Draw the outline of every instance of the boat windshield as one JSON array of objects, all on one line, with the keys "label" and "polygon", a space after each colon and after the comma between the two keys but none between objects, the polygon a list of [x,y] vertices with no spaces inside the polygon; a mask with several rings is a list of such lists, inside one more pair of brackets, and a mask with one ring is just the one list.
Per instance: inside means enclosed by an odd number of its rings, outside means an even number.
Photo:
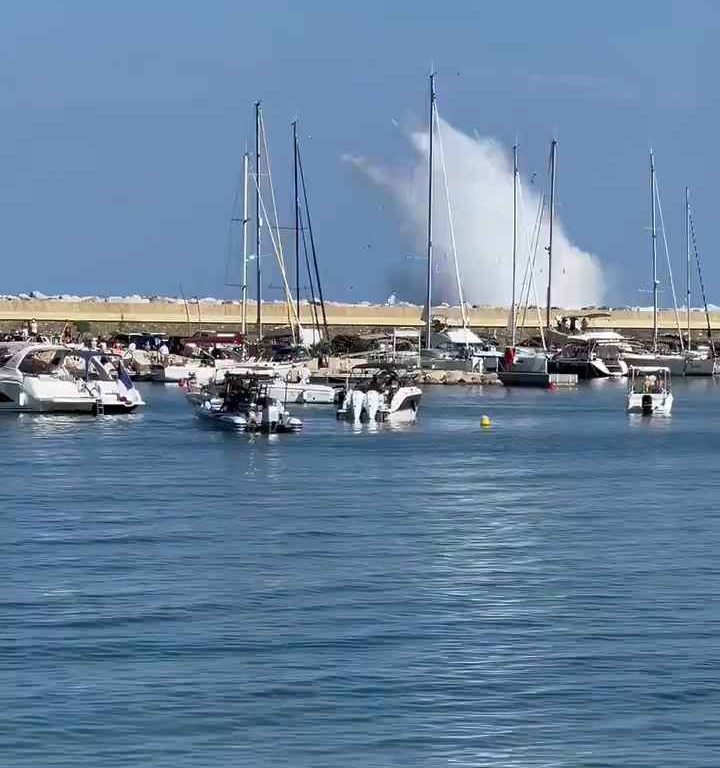
[{"label": "boat windshield", "polygon": [[655,373],[637,373],[633,375],[631,382],[631,390],[633,394],[664,394],[667,390],[667,384],[666,377],[663,372],[659,371]]},{"label": "boat windshield", "polygon": [[19,365],[20,372],[30,375],[51,374],[55,374],[59,373],[62,367],[64,357],[62,353],[52,349],[46,349],[28,353]]}]

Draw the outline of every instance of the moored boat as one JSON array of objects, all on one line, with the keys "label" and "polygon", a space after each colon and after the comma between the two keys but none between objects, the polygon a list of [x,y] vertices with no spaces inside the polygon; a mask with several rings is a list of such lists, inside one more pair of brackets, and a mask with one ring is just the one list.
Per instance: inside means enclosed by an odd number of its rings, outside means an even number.
[{"label": "moored boat", "polygon": [[89,388],[86,382],[72,375],[65,367],[65,357],[72,351],[62,345],[13,343],[0,346],[0,411],[48,413],[92,413],[98,411],[98,397]]}]

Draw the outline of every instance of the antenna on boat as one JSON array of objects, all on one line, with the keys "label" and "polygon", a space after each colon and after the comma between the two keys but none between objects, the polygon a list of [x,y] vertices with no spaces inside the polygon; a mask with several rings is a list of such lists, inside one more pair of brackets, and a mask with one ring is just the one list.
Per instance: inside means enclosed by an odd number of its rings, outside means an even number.
[{"label": "antenna on boat", "polygon": [[551,140],[550,157],[550,189],[549,212],[549,236],[547,252],[548,252],[548,276],[547,291],[546,314],[546,327],[550,329],[551,321],[552,293],[552,269],[553,247],[553,234],[555,211],[556,160],[557,148],[557,139]]},{"label": "antenna on boat", "polygon": [[432,271],[433,267],[432,218],[433,194],[433,138],[435,119],[436,102],[435,83],[436,71],[432,70],[429,77],[430,91],[429,141],[428,190],[427,268],[426,313],[426,349],[431,349],[432,303]]},{"label": "antenna on boat", "polygon": [[655,185],[655,163],[653,150],[651,148],[650,153],[650,181],[651,203],[651,240],[652,262],[653,298],[653,352],[657,355],[658,345],[658,289],[659,285],[657,277],[657,262],[656,241],[657,237],[656,224]]},{"label": "antenna on boat", "polygon": [[518,143],[513,144],[513,225],[512,248],[512,282],[511,305],[510,319],[511,325],[511,347],[514,349],[516,345],[516,276],[518,214],[517,208],[518,178]]},{"label": "antenna on boat", "polygon": [[260,201],[260,135],[261,113],[261,101],[256,101],[255,106],[255,226],[255,247],[256,269],[256,299],[257,303],[256,312],[257,340],[261,342],[263,337],[262,320],[262,279],[261,256],[260,250],[261,246]]}]

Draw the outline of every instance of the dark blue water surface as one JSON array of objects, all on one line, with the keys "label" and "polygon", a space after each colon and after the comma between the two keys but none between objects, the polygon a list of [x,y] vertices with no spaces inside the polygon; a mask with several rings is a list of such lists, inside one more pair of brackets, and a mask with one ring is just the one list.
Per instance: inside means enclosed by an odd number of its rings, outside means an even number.
[{"label": "dark blue water surface", "polygon": [[[701,380],[675,383],[676,407],[670,419],[626,416],[623,383],[605,382],[560,392],[428,387],[417,424],[403,429],[360,430],[336,421],[330,407],[295,408],[307,425],[302,435],[250,438],[211,430],[196,421],[176,388],[148,387],[146,412],[130,417],[9,416],[0,419],[0,545],[1,551],[0,766],[20,766],[293,766],[297,768],[407,766],[720,766],[720,386]],[[478,428],[483,413],[494,421],[490,430]]]}]

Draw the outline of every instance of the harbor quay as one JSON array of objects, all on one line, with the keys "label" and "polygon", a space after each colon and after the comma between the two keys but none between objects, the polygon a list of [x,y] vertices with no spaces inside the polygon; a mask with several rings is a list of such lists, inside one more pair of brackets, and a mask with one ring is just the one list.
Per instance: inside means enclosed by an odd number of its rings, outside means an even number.
[{"label": "harbor quay", "polygon": [[[70,323],[82,333],[105,334],[136,331],[159,331],[182,336],[204,328],[220,331],[240,331],[242,320],[240,302],[175,302],[165,301],[123,302],[95,300],[71,301],[47,299],[0,300],[0,330],[9,332],[33,318],[44,331],[58,331]],[[327,323],[331,333],[358,333],[406,328],[424,328],[424,308],[416,305],[352,304],[325,302]],[[553,319],[576,315],[585,330],[615,330],[627,335],[643,337],[653,330],[653,312],[645,309],[590,309],[578,310],[553,308]],[[498,307],[473,307],[467,309],[469,326],[475,331],[503,338],[509,325],[509,309]],[[289,305],[280,301],[262,304],[262,323],[266,330],[289,325],[294,316]],[[433,307],[433,318],[444,320],[449,325],[462,325],[460,307],[441,305]],[[658,328],[665,333],[677,332],[678,318],[673,310],[661,310],[658,314]],[[322,318],[319,306],[300,302],[300,322],[309,327]],[[708,323],[704,311],[694,310],[690,313],[690,330],[699,337],[706,336]],[[538,311],[530,307],[524,315],[524,325],[521,334],[532,336],[538,333]],[[248,335],[252,337],[256,331],[257,305],[248,301],[246,313]],[[716,328],[720,322],[720,311],[709,314],[711,328]],[[679,326],[687,330],[686,312],[680,311]]]}]

